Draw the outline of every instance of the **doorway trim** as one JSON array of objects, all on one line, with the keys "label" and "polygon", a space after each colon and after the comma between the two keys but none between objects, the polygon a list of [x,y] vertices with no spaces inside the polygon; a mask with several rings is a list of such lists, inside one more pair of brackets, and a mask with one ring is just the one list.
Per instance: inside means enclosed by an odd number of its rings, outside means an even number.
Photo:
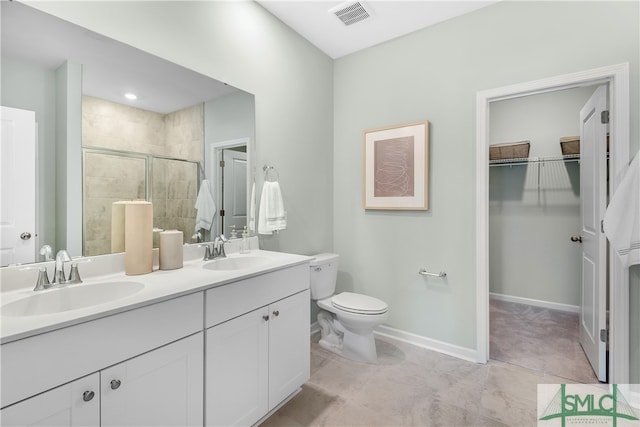
[{"label": "doorway trim", "polygon": [[[584,86],[600,84],[609,84],[609,107],[611,112],[610,133],[610,167],[609,194],[613,194],[620,182],[629,162],[630,135],[629,63],[614,65],[481,91],[477,92],[476,103],[476,273],[477,280],[476,297],[476,314],[477,362],[486,363],[489,358],[489,213],[488,209],[489,175],[489,135],[490,103],[493,102]],[[629,383],[629,272],[621,264],[613,252],[609,250],[610,257],[609,280],[610,321],[609,326],[609,368],[608,377],[610,383]]]},{"label": "doorway trim", "polygon": [[[222,205],[220,190],[219,186],[221,182],[222,174],[218,165],[222,158],[221,154],[222,150],[236,147],[245,146],[247,155],[247,185],[249,185],[250,179],[250,172],[252,165],[251,161],[252,155],[252,149],[250,144],[251,140],[249,137],[241,137],[243,138],[214,142],[209,142],[205,144],[205,163],[203,169],[205,172],[205,176],[215,184],[213,197],[218,208]],[[220,215],[215,215],[211,233],[215,233],[211,237],[216,236],[220,227]],[[247,199],[247,206],[249,206],[250,188],[248,188]]]}]

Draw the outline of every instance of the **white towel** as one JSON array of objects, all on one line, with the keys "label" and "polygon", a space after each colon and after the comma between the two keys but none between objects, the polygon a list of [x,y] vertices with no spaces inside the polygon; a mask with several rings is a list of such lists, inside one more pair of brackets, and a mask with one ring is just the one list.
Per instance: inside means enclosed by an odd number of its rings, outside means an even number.
[{"label": "white towel", "polygon": [[604,220],[603,227],[612,247],[620,258],[624,267],[640,264],[640,154],[636,154],[614,194],[608,206]]},{"label": "white towel", "polygon": [[256,223],[255,219],[256,215],[256,201],[255,190],[256,184],[255,186],[255,179],[252,184],[250,200],[249,215],[248,226],[248,230],[250,235],[254,235],[256,230]]},{"label": "white towel", "polygon": [[271,234],[275,231],[286,229],[287,224],[283,201],[280,187],[278,182],[273,182],[265,181],[263,187],[260,202],[258,224],[258,233],[263,234]]},{"label": "white towel", "polygon": [[212,226],[214,217],[217,211],[217,209],[214,201],[209,183],[206,179],[202,181],[195,205],[196,210],[197,209],[195,230],[196,232],[202,229],[209,231]]}]

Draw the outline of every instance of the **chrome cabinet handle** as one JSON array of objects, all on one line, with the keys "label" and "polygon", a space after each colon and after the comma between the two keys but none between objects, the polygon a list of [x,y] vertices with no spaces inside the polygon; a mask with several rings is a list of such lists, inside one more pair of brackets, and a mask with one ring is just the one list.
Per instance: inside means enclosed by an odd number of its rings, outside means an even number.
[{"label": "chrome cabinet handle", "polygon": [[269,319],[269,315],[263,315],[262,317],[264,321],[268,321]]},{"label": "chrome cabinet handle", "polygon": [[279,310],[274,310],[273,313],[274,316],[277,317],[279,316]]},{"label": "chrome cabinet handle", "polygon": [[20,234],[20,238],[23,240],[27,240],[31,239],[32,236],[30,232],[24,232]]},{"label": "chrome cabinet handle", "polygon": [[112,389],[114,390],[118,389],[121,385],[121,381],[119,380],[112,380],[110,383],[111,390]]},{"label": "chrome cabinet handle", "polygon": [[582,243],[582,236],[571,236],[570,239],[573,242],[578,242]]},{"label": "chrome cabinet handle", "polygon": [[83,394],[83,401],[88,402],[92,400],[95,394],[93,391],[85,391]]}]

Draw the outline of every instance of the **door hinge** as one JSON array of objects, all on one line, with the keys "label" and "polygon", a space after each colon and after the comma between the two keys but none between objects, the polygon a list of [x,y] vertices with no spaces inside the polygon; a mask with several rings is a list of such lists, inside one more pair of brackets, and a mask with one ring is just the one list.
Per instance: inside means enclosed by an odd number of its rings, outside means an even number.
[{"label": "door hinge", "polygon": [[609,111],[607,110],[603,110],[601,113],[601,123],[604,124],[608,124],[609,122]]},{"label": "door hinge", "polygon": [[226,210],[222,209],[220,211],[220,217],[224,217],[225,215],[225,211]]},{"label": "door hinge", "polygon": [[223,168],[225,167],[225,161],[223,160],[222,159],[219,163],[220,167]]},{"label": "door hinge", "polygon": [[601,329],[600,332],[600,341],[606,343],[608,339],[608,333],[606,329]]},{"label": "door hinge", "polygon": [[601,220],[600,224],[601,228],[601,233],[605,233],[604,226],[604,220]]}]

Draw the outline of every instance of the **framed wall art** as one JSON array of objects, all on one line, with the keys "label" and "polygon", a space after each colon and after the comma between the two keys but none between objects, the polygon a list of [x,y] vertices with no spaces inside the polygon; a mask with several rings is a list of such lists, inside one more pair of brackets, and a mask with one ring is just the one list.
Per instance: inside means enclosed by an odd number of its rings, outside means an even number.
[{"label": "framed wall art", "polygon": [[429,147],[429,121],[423,121],[414,123],[363,131],[364,154],[363,209],[410,210],[428,210],[428,187],[429,165],[428,159]]}]

